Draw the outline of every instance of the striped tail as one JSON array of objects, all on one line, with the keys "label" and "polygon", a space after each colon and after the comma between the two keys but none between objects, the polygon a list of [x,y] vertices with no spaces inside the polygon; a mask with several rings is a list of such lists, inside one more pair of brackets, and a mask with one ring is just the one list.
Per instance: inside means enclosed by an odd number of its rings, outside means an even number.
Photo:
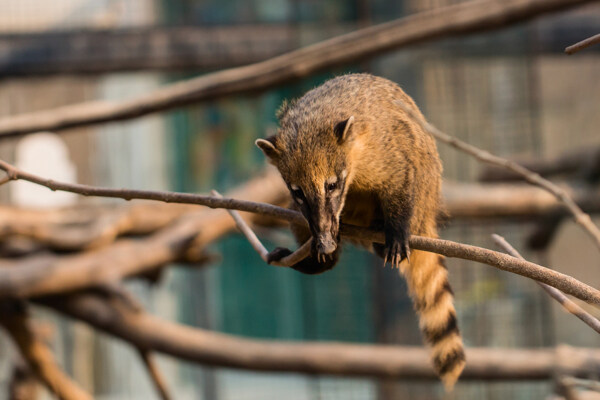
[{"label": "striped tail", "polygon": [[463,345],[457,323],[455,309],[453,303],[453,293],[448,281],[446,268],[443,257],[433,253],[413,250],[410,257],[410,265],[404,261],[400,267],[406,277],[410,293],[413,299],[415,309],[419,316],[421,329],[425,340],[431,349],[433,365],[444,385],[447,390],[451,390],[459,377],[465,365],[465,357]]}]

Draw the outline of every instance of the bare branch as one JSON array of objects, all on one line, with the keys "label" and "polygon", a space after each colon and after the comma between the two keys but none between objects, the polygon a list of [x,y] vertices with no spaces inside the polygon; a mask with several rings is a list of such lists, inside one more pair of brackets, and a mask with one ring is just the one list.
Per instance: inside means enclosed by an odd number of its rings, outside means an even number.
[{"label": "bare branch", "polygon": [[600,34],[598,34],[593,36],[565,48],[565,53],[569,55],[571,55],[579,51],[596,44],[600,43]]},{"label": "bare branch", "polygon": [[[100,330],[123,339],[140,348],[165,353],[180,359],[213,366],[261,371],[285,372],[412,379],[436,379],[427,348],[381,345],[361,345],[340,343],[296,342],[268,340],[252,340],[180,325],[159,319],[145,313],[135,314],[126,307],[117,307],[92,294],[63,295],[34,300],[38,303],[85,322]],[[523,379],[527,380],[550,379],[558,370],[577,375],[600,369],[600,352],[596,349],[578,349],[560,347],[556,349],[467,349],[468,364],[460,380],[483,379]]]},{"label": "bare branch", "polygon": [[[147,235],[162,229],[184,215],[193,213],[198,210],[197,206],[187,204],[166,204],[149,201],[141,201],[125,205],[89,205],[47,210],[29,209],[0,205],[0,236],[4,241],[0,254],[5,255],[12,250],[11,240],[18,239],[19,250],[23,247],[24,239],[32,240],[31,250],[39,250],[40,246],[61,251],[75,251],[96,248],[108,245],[123,235]],[[481,219],[516,218],[520,220],[544,217],[558,218],[571,215],[554,196],[543,189],[527,184],[480,184],[449,182],[443,184],[444,206],[452,220],[459,219],[476,220]],[[600,212],[600,189],[571,188],[565,185],[563,188],[574,198],[579,206],[586,212]],[[276,171],[269,170],[268,176],[272,177],[272,184],[277,186],[280,194],[270,203],[278,205],[286,204],[289,199],[288,191]],[[251,221],[255,224],[269,224],[278,223],[286,227],[285,222],[255,213]],[[19,255],[23,255],[27,252],[23,250]]]},{"label": "bare branch", "polygon": [[[574,302],[569,299],[561,292],[553,287],[540,282],[536,282],[568,312],[574,315],[597,332],[600,333],[600,321],[586,311]],[[493,233],[492,238],[497,244],[511,255],[521,259],[525,259],[501,236]]]},{"label": "bare branch", "polygon": [[[181,251],[196,243],[202,245],[230,230],[232,225],[211,226],[211,218],[215,218],[223,223],[220,214],[216,212],[185,219],[181,223],[160,232],[143,241],[121,241],[110,248],[78,255],[43,259],[35,258],[17,261],[4,268],[0,264],[0,296],[19,296],[24,297],[54,293],[100,285],[151,270],[181,257]],[[540,281],[592,304],[600,304],[600,292],[593,288],[569,276],[535,264],[483,248],[437,239],[412,236],[409,241],[411,248],[479,262]],[[90,186],[54,182],[19,170],[1,160],[0,167],[16,177],[46,186],[82,194],[115,195],[122,198],[139,198],[185,202],[255,212],[307,225],[301,213],[267,204],[209,196],[168,192],[97,188]],[[341,224],[341,231],[343,235],[384,244],[383,233],[362,228]],[[257,179],[244,190],[244,197],[259,199],[270,194],[268,182]]]},{"label": "bare branch", "polygon": [[56,362],[49,348],[41,341],[36,337],[30,326],[25,306],[22,302],[5,301],[0,306],[2,309],[0,323],[8,332],[19,349],[23,357],[34,372],[51,392],[55,394],[59,399],[66,400],[91,400],[93,398],[75,383],[64,373]]},{"label": "bare branch", "polygon": [[523,177],[527,182],[540,187],[546,190],[562,202],[573,215],[576,223],[580,225],[589,235],[595,242],[598,248],[600,248],[600,231],[597,226],[593,223],[589,215],[582,211],[580,207],[576,204],[566,191],[538,174],[525,168],[513,161],[503,158],[464,142],[443,132],[425,120],[420,113],[415,112],[400,100],[395,101],[404,111],[409,116],[422,127],[422,129],[429,133],[437,139],[463,152],[472,156],[480,161],[501,167],[509,170]]},{"label": "bare branch", "polygon": [[[228,210],[228,212],[232,217],[236,223],[237,226],[247,239],[264,262],[268,263],[268,251],[260,241],[256,235],[236,210]],[[270,265],[289,267],[301,261],[309,255],[312,239],[307,240],[301,247],[291,254],[283,258],[276,262],[271,262]],[[222,197],[217,191],[213,190],[212,193],[215,196]]]},{"label": "bare branch", "polygon": [[383,24],[370,27],[337,37],[258,63],[208,74],[186,81],[178,82],[134,99],[118,102],[95,101],[7,118],[0,122],[0,137],[11,137],[39,131],[53,131],[104,122],[130,119],[156,112],[229,95],[263,90],[288,81],[304,77],[324,69],[368,58],[401,47],[447,37],[497,29],[534,18],[540,15],[565,10],[594,0],[485,0],[465,2],[428,11]]},{"label": "bare branch", "polygon": [[166,382],[157,365],[156,366],[156,362],[152,356],[149,351],[140,349],[139,352],[140,356],[150,375],[157,391],[159,393],[161,400],[171,400]]},{"label": "bare branch", "polygon": [[48,188],[53,191],[64,191],[87,196],[118,198],[126,200],[139,199],[151,200],[169,203],[177,203],[202,205],[211,208],[233,209],[266,215],[273,217],[299,222],[304,220],[299,214],[291,210],[271,205],[241,200],[196,194],[161,191],[136,190],[132,189],[117,189],[97,187],[80,184],[72,184],[45,178],[23,171],[0,159],[0,169],[6,172],[15,180],[25,180]]},{"label": "bare branch", "polygon": [[[506,183],[483,184],[444,182],[443,187],[443,194],[444,206],[451,219],[479,219],[500,218],[537,219],[541,217],[571,216],[570,211],[554,196],[543,188],[524,183],[504,184]],[[570,195],[583,210],[592,213],[600,213],[600,188],[594,188],[571,187],[564,185],[559,186]]]},{"label": "bare branch", "polygon": [[[185,258],[190,250],[194,253],[200,248],[231,231],[236,226],[225,210],[199,210],[195,213],[189,213],[172,224],[148,237],[140,240],[122,239],[110,246],[78,254],[56,255],[35,255],[5,262],[0,262],[0,276],[7,279],[0,282],[0,298],[6,296],[26,297],[38,293],[58,293],[63,291],[93,286],[97,287],[107,283],[115,282],[129,276],[146,274],[171,262]],[[252,180],[234,190],[230,194],[250,199],[269,202],[277,200],[281,197],[280,183],[273,180],[269,174]]]}]

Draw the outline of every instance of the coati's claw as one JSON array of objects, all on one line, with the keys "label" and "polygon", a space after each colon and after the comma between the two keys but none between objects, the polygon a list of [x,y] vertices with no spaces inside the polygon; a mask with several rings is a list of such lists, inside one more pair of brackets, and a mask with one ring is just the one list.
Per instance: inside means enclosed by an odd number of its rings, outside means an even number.
[{"label": "coati's claw", "polygon": [[275,261],[279,261],[283,258],[293,253],[292,252],[292,251],[286,248],[281,247],[277,247],[272,251],[267,254],[267,263],[270,264]]},{"label": "coati's claw", "polygon": [[392,267],[399,268],[400,263],[405,259],[409,261],[410,254],[410,250],[407,239],[400,241],[394,240],[391,245],[386,247],[384,259],[384,264],[388,261],[391,263]]}]

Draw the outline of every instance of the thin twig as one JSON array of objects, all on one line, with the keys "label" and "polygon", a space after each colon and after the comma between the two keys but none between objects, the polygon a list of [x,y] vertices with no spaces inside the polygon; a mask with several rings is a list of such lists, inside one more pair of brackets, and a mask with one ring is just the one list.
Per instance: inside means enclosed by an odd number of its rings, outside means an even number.
[{"label": "thin twig", "polygon": [[600,43],[600,34],[597,34],[593,36],[569,46],[565,49],[565,53],[569,55],[571,55],[579,51],[596,44]]},{"label": "thin twig", "polygon": [[[550,296],[560,303],[565,310],[574,315],[597,332],[600,333],[600,321],[586,311],[574,302],[567,298],[562,292],[555,288],[540,282],[537,282]],[[508,253],[514,257],[524,259],[519,252],[510,245],[502,236],[493,233],[492,237],[495,242]]]},{"label": "thin twig", "polygon": [[[268,251],[261,242],[253,231],[236,210],[227,210],[234,220],[237,226],[264,262],[268,263]],[[294,265],[305,258],[310,254],[310,246],[313,239],[310,239],[293,253],[277,261],[273,261],[269,264],[273,265],[287,267]],[[215,189],[211,193],[215,196],[222,197]]]},{"label": "thin twig", "polygon": [[540,187],[548,191],[564,204],[573,215],[575,220],[590,236],[595,242],[600,249],[600,231],[597,226],[593,223],[589,215],[582,211],[580,207],[576,204],[566,191],[540,175],[526,168],[511,160],[503,158],[464,142],[443,132],[428,122],[418,113],[413,110],[400,100],[396,100],[396,103],[416,122],[427,132],[439,140],[457,149],[474,157],[478,160],[507,169],[523,177],[527,182]]},{"label": "thin twig", "polygon": [[103,188],[80,184],[74,184],[52,180],[26,172],[0,159],[0,170],[4,170],[11,176],[11,180],[24,180],[44,186],[53,191],[64,191],[87,196],[118,198],[126,200],[141,199],[158,201],[168,203],[193,204],[214,208],[234,209],[242,211],[255,213],[288,220],[295,222],[303,223],[304,219],[300,214],[295,211],[267,204],[234,199],[196,194],[161,191]]},{"label": "thin twig", "polygon": [[160,371],[156,362],[148,350],[142,349],[138,349],[139,354],[147,370],[150,375],[156,389],[160,396],[161,400],[171,400],[172,397],[170,396],[166,381]]},{"label": "thin twig", "polygon": [[[29,269],[25,268],[0,268],[0,297],[17,296],[25,297],[59,292],[65,290],[73,290],[101,284],[135,274],[173,260],[174,254],[170,244],[168,249],[158,248],[151,237],[153,253],[159,256],[160,260],[150,259],[150,255],[144,255],[140,263],[133,263],[129,260],[123,268],[113,261],[114,267],[107,272],[104,264],[97,263],[96,254],[83,254],[81,263],[74,257],[70,257],[63,262],[51,260],[45,266],[37,260]],[[545,283],[591,304],[600,305],[600,291],[569,276],[533,263],[487,249],[445,240],[416,236],[412,235],[409,241],[411,248],[474,261],[486,264]],[[267,215],[297,223],[307,225],[306,221],[300,212],[262,203],[182,193],[97,188],[90,186],[51,181],[19,170],[4,161],[0,161],[0,168],[9,171],[18,179],[26,180],[60,190],[87,195],[96,195],[129,199],[140,198],[162,201],[174,201],[193,204],[204,204],[214,208],[235,209]],[[342,235],[378,243],[385,243],[383,233],[350,225],[340,224],[340,230]],[[72,279],[74,265],[80,265],[79,274],[83,273],[84,279]],[[186,229],[185,234],[186,244],[191,232]],[[115,256],[106,249],[105,255]]]}]

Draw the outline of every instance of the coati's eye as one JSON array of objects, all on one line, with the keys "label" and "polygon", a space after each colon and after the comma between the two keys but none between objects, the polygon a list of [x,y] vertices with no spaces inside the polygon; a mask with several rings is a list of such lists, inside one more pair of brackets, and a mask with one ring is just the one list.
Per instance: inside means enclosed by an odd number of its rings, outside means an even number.
[{"label": "coati's eye", "polygon": [[296,185],[291,185],[290,188],[293,196],[296,201],[300,204],[303,204],[304,194],[301,188],[300,188]]},{"label": "coati's eye", "polygon": [[340,187],[339,181],[340,183],[340,181],[338,177],[334,175],[330,177],[326,180],[324,184],[324,188],[326,193],[330,193],[336,190]]}]

